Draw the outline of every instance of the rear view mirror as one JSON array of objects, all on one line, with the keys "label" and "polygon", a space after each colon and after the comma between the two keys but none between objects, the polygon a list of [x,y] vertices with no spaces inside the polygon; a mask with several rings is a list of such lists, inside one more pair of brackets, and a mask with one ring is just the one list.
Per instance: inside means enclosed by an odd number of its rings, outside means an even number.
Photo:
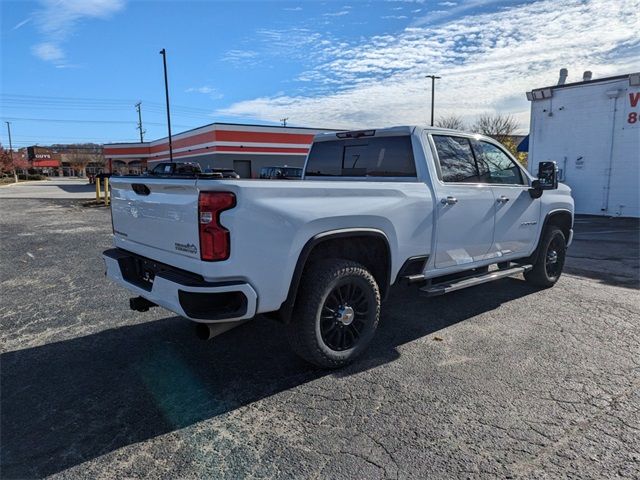
[{"label": "rear view mirror", "polygon": [[540,162],[538,170],[538,188],[541,190],[552,190],[558,188],[558,170],[556,162],[552,161],[546,162]]}]

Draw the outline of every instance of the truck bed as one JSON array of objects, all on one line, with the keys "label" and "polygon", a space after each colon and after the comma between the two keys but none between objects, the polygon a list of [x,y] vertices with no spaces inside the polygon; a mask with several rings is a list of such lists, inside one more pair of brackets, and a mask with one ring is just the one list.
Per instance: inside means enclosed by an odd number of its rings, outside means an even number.
[{"label": "truck bed", "polygon": [[[316,234],[336,229],[369,228],[384,232],[394,254],[406,258],[424,253],[430,246],[431,227],[423,222],[418,226],[415,220],[429,210],[432,198],[427,186],[419,181],[339,181],[217,180],[198,178],[158,178],[141,176],[137,177],[113,177],[112,182],[112,205],[113,227],[116,247],[201,276],[208,281],[232,281],[251,282],[261,300],[257,309],[261,312],[277,310],[284,300],[298,258],[306,242]],[[231,192],[236,196],[236,207],[221,213],[220,222],[230,233],[230,254],[228,260],[206,263],[200,259],[198,219],[198,193],[210,191]],[[391,274],[393,279],[401,265],[394,261]],[[283,273],[274,277],[274,270]]]}]

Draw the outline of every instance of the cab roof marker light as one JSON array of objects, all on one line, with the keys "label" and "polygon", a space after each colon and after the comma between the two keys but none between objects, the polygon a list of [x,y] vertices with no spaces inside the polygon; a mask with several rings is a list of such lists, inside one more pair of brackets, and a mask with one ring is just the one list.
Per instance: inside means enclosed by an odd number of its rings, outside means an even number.
[{"label": "cab roof marker light", "polygon": [[361,131],[354,131],[340,132],[336,133],[337,138],[356,138],[374,136],[376,131],[377,130],[363,130]]}]

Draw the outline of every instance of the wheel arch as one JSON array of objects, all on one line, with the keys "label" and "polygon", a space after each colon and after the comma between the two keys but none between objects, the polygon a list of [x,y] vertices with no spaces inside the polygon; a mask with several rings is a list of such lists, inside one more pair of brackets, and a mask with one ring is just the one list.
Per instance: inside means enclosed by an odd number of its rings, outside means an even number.
[{"label": "wheel arch", "polygon": [[573,213],[567,209],[556,209],[547,213],[538,237],[536,247],[533,254],[525,260],[528,263],[535,263],[539,255],[540,245],[545,232],[549,227],[559,227],[565,236],[565,242],[569,241],[573,224]]},{"label": "wheel arch", "polygon": [[388,292],[391,280],[391,250],[388,238],[383,231],[371,228],[350,228],[327,231],[317,234],[307,241],[299,254],[290,284],[287,297],[277,313],[280,320],[288,324],[295,303],[300,282],[306,267],[312,264],[316,258],[326,258],[332,257],[356,261],[364,265],[371,272],[379,286],[383,299]]},{"label": "wheel arch", "polygon": [[561,229],[567,241],[569,240],[570,235],[573,224],[573,215],[571,211],[564,209],[557,209],[551,211],[546,215],[541,234],[550,226],[555,226]]}]

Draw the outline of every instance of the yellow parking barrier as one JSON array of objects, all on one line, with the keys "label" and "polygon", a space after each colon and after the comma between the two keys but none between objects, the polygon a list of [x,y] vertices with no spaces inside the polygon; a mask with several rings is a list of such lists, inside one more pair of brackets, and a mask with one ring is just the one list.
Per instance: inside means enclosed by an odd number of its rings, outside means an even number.
[{"label": "yellow parking barrier", "polygon": [[100,183],[100,178],[96,177],[95,181],[96,191],[96,201],[100,201],[102,196],[101,193]]},{"label": "yellow parking barrier", "polygon": [[104,179],[105,183],[104,188],[104,192],[105,206],[111,205],[110,204],[110,195],[109,182],[109,178],[106,178]]}]

